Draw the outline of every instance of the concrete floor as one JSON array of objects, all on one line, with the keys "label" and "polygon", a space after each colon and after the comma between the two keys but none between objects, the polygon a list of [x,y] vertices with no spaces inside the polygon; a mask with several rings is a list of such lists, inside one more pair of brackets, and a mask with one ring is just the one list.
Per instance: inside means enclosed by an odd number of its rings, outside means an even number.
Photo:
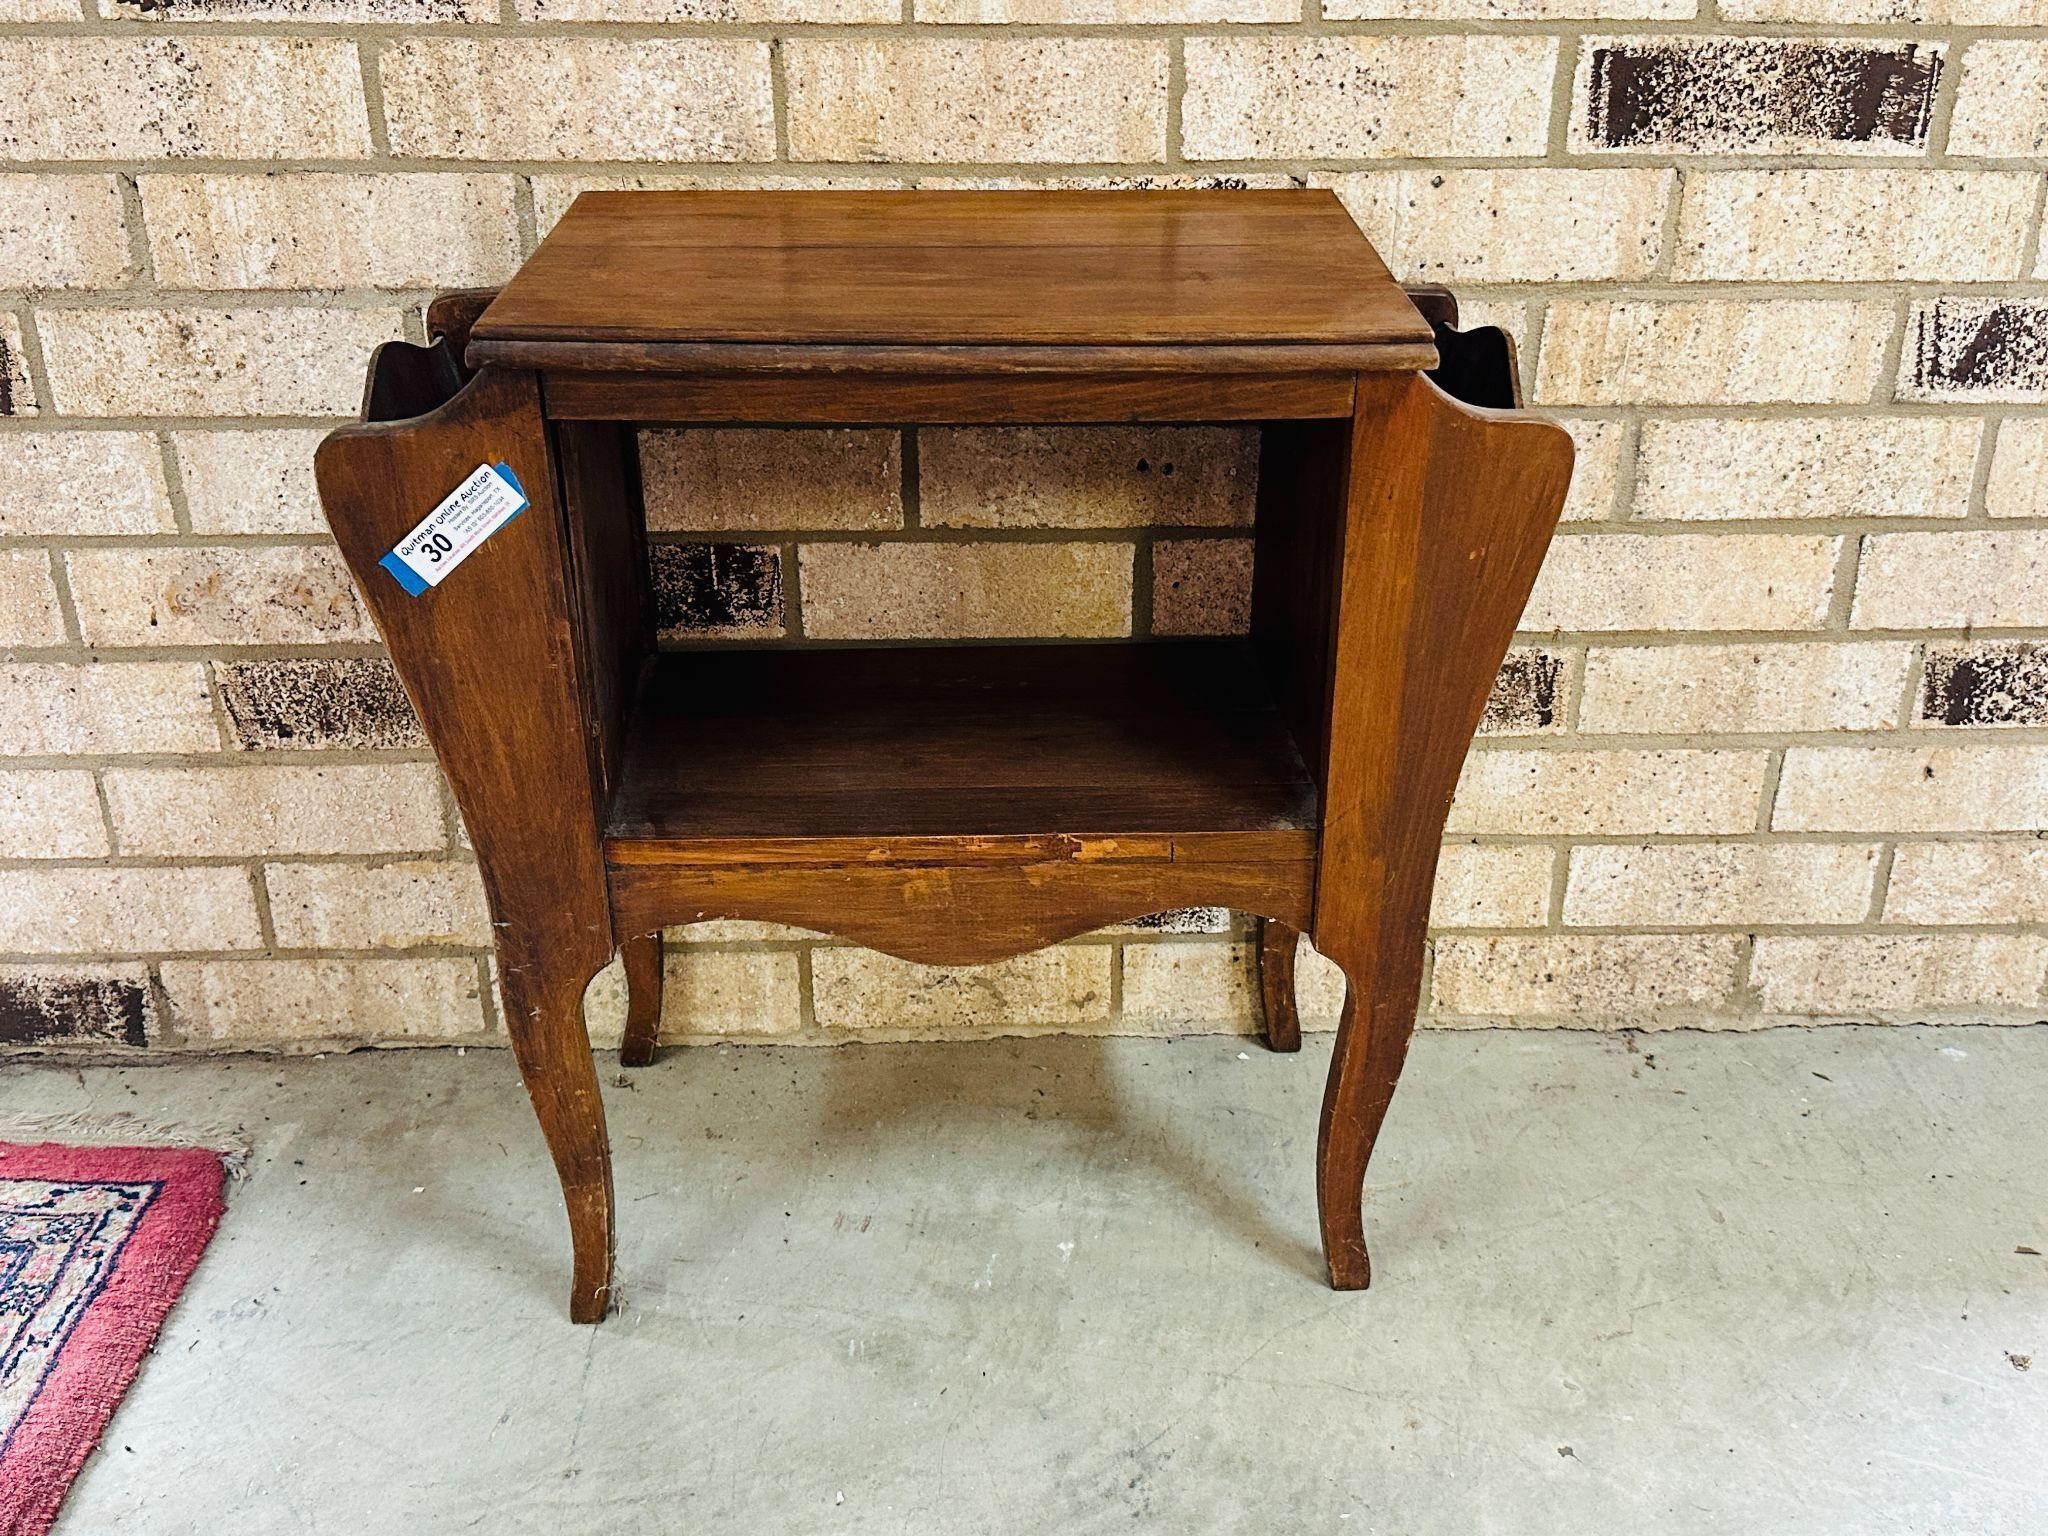
[{"label": "concrete floor", "polygon": [[2038,1532],[2048,1527],[2048,1257],[2048,1174],[2048,1030],[1784,1030],[1749,1036],[1450,1033],[1420,1037],[1374,1169],[1374,1290],[1340,1297],[1321,1285],[1309,1171],[1326,1039],[1291,1059],[1227,1038],[678,1051],[625,1080],[606,1064],[623,1214],[621,1313],[597,1330],[563,1320],[566,1238],[540,1142],[504,1054],[431,1052],[120,1069],[0,1067],[0,1136],[70,1113],[239,1130],[252,1152],[219,1237],[68,1507],[62,1533],[683,1533],[1385,1532],[1398,1536]]}]

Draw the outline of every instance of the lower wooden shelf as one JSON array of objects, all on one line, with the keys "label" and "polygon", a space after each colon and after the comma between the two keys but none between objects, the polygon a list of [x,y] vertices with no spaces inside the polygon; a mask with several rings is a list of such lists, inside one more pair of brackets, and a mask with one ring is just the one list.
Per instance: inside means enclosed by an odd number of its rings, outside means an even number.
[{"label": "lower wooden shelf", "polygon": [[611,865],[918,862],[920,855],[950,865],[1044,860],[1298,862],[1314,859],[1319,807],[1314,781],[1266,686],[1248,641],[1203,641],[879,649],[731,649],[661,654],[650,667],[633,710],[605,839]]}]

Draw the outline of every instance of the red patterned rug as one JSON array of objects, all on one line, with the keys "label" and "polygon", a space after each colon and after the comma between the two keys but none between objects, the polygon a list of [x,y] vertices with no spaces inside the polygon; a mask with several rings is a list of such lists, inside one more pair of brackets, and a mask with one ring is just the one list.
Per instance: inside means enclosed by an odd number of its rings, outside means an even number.
[{"label": "red patterned rug", "polygon": [[54,1522],[67,1490],[96,1445],[214,1231],[222,1211],[223,1165],[217,1153],[195,1149],[0,1145],[0,1536],[44,1536]]}]

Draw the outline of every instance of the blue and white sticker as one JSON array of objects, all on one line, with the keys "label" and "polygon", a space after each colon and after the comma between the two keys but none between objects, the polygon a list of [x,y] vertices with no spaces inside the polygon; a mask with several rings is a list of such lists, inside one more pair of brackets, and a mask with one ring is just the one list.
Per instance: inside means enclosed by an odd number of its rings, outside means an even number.
[{"label": "blue and white sticker", "polygon": [[485,540],[530,504],[517,478],[505,463],[481,465],[379,561],[409,594],[416,596],[439,584]]}]

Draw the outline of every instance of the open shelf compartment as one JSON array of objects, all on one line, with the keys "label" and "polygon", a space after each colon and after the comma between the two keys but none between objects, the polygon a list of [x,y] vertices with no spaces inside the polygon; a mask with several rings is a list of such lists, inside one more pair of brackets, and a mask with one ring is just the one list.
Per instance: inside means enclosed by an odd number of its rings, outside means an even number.
[{"label": "open shelf compartment", "polygon": [[1117,643],[842,649],[723,649],[662,653],[649,665],[630,716],[605,841],[613,864],[741,861],[862,862],[915,856],[921,843],[942,862],[1067,858],[1170,861],[1225,854],[1234,860],[1296,862],[1312,858],[1319,817],[1315,783],[1265,684],[1250,643],[1241,639]]}]

